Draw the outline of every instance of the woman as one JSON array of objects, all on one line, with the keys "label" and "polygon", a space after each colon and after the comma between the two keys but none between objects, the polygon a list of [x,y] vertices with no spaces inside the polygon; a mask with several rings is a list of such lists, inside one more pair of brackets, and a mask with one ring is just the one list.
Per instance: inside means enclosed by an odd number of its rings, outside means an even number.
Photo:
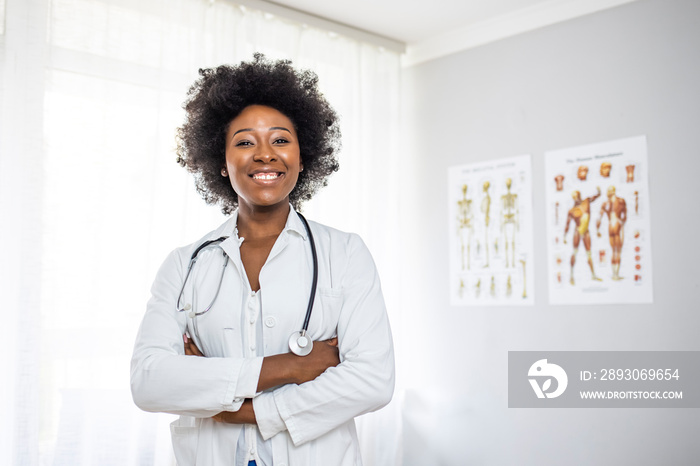
[{"label": "woman", "polygon": [[[391,398],[395,379],[391,334],[376,270],[367,248],[359,237],[305,220],[294,210],[314,193],[338,167],[335,155],[340,137],[335,114],[318,90],[314,73],[295,71],[287,61],[272,62],[257,54],[252,62],[200,71],[201,77],[192,87],[185,105],[187,120],[179,130],[178,160],[196,176],[197,188],[208,203],[218,203],[230,219],[195,243],[172,251],[159,270],[135,346],[131,368],[131,383],[134,402],[143,410],[181,415],[170,427],[178,465],[361,465],[354,417],[383,407]],[[312,345],[300,338],[310,294],[314,301],[306,335]],[[289,350],[300,351],[312,349],[307,356],[298,356]],[[317,272],[317,288],[311,293],[315,268]],[[317,267],[314,262],[313,244],[317,253]]]}]

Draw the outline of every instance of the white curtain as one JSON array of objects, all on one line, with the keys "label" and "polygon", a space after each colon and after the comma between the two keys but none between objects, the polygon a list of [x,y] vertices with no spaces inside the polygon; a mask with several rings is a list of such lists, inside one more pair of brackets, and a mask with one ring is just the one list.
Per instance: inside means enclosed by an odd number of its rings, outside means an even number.
[{"label": "white curtain", "polygon": [[[0,0],[0,196],[1,294],[3,298],[2,419],[0,423],[0,465],[147,465],[173,464],[166,415],[144,414],[132,405],[128,387],[130,353],[156,269],[169,250],[197,239],[224,220],[216,207],[206,206],[196,193],[190,176],[174,162],[174,129],[183,121],[182,101],[199,68],[250,59],[256,50],[275,58],[290,58],[296,66],[316,70],[324,93],[341,116],[344,148],[340,157],[341,171],[332,177],[330,184],[305,210],[310,218],[362,235],[376,258],[392,318],[396,319],[398,245],[398,174],[399,55],[387,50],[219,0]],[[360,422],[366,464],[389,464],[396,461],[396,408]]]}]

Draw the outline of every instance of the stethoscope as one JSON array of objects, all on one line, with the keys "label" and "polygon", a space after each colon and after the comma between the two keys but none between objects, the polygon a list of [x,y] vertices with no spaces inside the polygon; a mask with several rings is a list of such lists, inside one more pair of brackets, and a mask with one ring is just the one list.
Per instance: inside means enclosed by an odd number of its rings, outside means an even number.
[{"label": "stethoscope", "polygon": [[[299,356],[307,356],[312,350],[313,346],[313,342],[307,334],[310,319],[315,297],[318,279],[318,262],[315,242],[309,225],[303,214],[297,213],[303,222],[310,241],[313,263],[313,274],[311,290],[305,317],[301,331],[292,333],[289,338],[289,347],[292,352]],[[196,248],[191,256],[184,281],[181,288],[176,305],[178,312],[189,311],[188,317],[192,318],[195,336],[199,340],[196,317],[200,316],[208,312],[212,307],[218,296],[220,290],[228,260],[226,252],[222,249],[224,261],[216,292],[212,300],[204,310],[198,312],[194,311],[189,303],[181,308],[181,302],[186,284],[192,270],[198,258],[198,254],[205,249],[215,247],[228,238],[225,236],[219,238],[206,241]]]}]

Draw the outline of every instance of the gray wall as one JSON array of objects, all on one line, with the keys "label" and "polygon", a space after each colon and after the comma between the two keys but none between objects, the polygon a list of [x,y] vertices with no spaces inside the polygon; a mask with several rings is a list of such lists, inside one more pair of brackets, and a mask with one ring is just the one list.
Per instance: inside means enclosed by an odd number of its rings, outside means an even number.
[{"label": "gray wall", "polygon": [[[696,193],[700,172],[700,2],[696,0],[642,0],[405,69],[402,207],[403,232],[402,318],[396,323],[400,395],[403,405],[403,465],[458,465],[471,464],[554,465],[571,464],[618,465],[699,464],[700,409],[508,409],[507,404],[507,351],[523,350],[699,350],[700,306],[696,301],[700,285],[700,213],[691,196]],[[639,135],[647,135],[649,160],[655,303],[644,305],[557,306],[548,304],[546,248],[544,225],[544,151]],[[535,307],[526,308],[450,307],[448,295],[447,171],[449,166],[523,154],[533,154],[535,256],[542,259],[535,264]]]}]

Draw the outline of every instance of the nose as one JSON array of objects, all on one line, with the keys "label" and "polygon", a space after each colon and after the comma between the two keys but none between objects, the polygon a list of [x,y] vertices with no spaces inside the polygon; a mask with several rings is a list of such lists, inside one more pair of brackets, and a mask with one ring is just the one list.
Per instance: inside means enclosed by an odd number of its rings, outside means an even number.
[{"label": "nose", "polygon": [[254,160],[265,163],[269,163],[277,160],[277,156],[275,152],[274,147],[268,142],[263,142],[257,145],[257,150],[254,156]]}]

